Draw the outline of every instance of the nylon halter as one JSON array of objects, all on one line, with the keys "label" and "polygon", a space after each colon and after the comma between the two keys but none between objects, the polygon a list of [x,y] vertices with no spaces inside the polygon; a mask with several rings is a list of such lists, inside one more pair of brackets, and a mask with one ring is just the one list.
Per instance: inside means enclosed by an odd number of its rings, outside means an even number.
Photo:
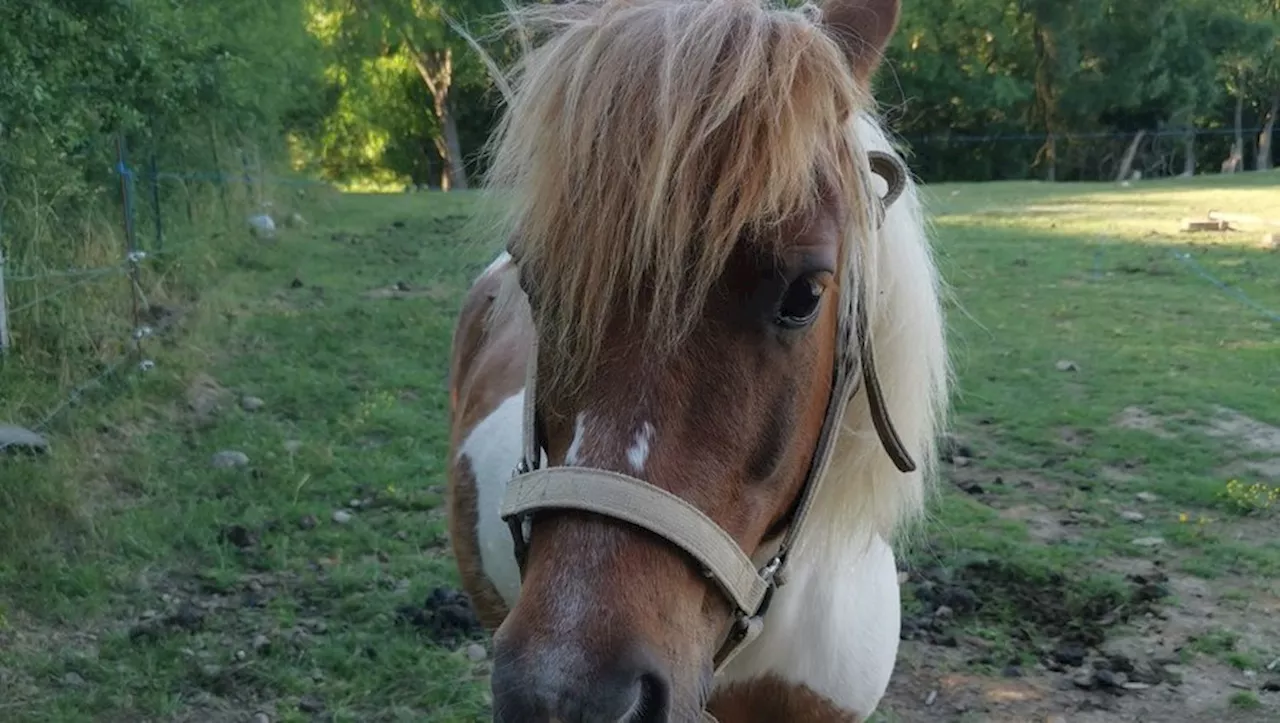
[{"label": "nylon halter", "polygon": [[[842,307],[832,389],[818,443],[789,525],[775,553],[759,569],[726,531],[687,501],[641,479],[610,470],[572,466],[539,468],[544,446],[539,442],[536,411],[537,344],[530,349],[524,398],[522,457],[510,480],[499,512],[510,528],[519,569],[523,575],[531,530],[530,515],[542,509],[573,509],[615,518],[649,530],[690,555],[706,577],[714,581],[734,607],[733,619],[713,660],[716,675],[761,632],[774,590],[784,582],[783,573],[790,552],[812,506],[831,459],[837,433],[847,405],[865,383],[873,423],[886,452],[904,474],[915,470],[916,466],[892,425],[875,371],[860,283],[855,319]],[[871,170],[885,179],[889,190],[878,202],[877,228],[883,223],[888,208],[905,189],[907,169],[897,157],[874,150],[869,156]]]}]

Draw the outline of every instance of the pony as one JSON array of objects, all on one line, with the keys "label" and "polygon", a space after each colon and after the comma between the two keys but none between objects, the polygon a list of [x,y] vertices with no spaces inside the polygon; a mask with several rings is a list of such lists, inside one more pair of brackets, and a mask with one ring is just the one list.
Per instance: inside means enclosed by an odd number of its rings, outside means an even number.
[{"label": "pony", "polygon": [[900,599],[894,547],[923,511],[937,466],[936,439],[945,421],[949,374],[940,289],[918,191],[877,115],[870,84],[901,13],[898,0],[828,0],[824,6],[778,7],[761,0],[575,0],[508,9],[523,34],[520,61],[498,80],[507,100],[489,144],[488,192],[502,205],[492,218],[506,247],[472,283],[457,315],[449,367],[450,447],[447,496],[451,545],[464,590],[493,639],[493,720],[622,723],[795,721],[805,723],[865,720],[878,706],[894,669],[900,630]]}]

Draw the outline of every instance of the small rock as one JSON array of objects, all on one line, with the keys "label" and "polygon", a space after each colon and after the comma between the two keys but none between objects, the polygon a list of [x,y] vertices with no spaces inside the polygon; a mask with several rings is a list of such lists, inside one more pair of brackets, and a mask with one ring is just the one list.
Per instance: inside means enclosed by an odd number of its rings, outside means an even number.
[{"label": "small rock", "polygon": [[247,653],[243,650],[237,650],[234,657],[238,661],[244,661],[247,657]]},{"label": "small rock", "polygon": [[934,613],[935,618],[942,620],[951,619],[954,615],[954,611],[951,607],[944,605],[937,607]]},{"label": "small rock", "polygon": [[1097,687],[1098,681],[1095,672],[1082,672],[1073,677],[1071,682],[1076,687],[1085,690],[1091,690]]},{"label": "small rock", "polygon": [[1261,689],[1266,692],[1280,692],[1280,678],[1272,679],[1267,681],[1262,684]]},{"label": "small rock", "polygon": [[1053,655],[1053,659],[1063,665],[1071,667],[1078,667],[1083,665],[1087,652],[1082,646],[1070,643],[1063,643],[1054,650]]},{"label": "small rock", "polygon": [[262,712],[256,712],[252,719],[252,723],[271,723],[271,719],[266,713]]},{"label": "small rock", "polygon": [[1110,670],[1106,669],[1099,669],[1094,672],[1094,677],[1098,685],[1109,688],[1116,688],[1124,682],[1117,674]]},{"label": "small rock", "polygon": [[1078,366],[1074,361],[1066,360],[1060,360],[1055,365],[1056,369],[1061,372],[1074,372],[1079,370]]},{"label": "small rock", "polygon": [[308,514],[300,518],[298,522],[299,529],[308,530],[315,528],[318,522],[315,515]]},{"label": "small rock", "polygon": [[265,405],[265,401],[259,397],[253,396],[244,396],[241,401],[241,406],[245,411],[252,412],[262,409]]},{"label": "small rock", "polygon": [[968,467],[971,463],[971,459],[967,457],[960,456],[956,456],[953,460],[953,464],[958,467]]},{"label": "small rock", "polygon": [[466,654],[469,661],[476,663],[483,661],[487,658],[487,652],[483,646],[477,643],[472,643],[466,647]]},{"label": "small rock", "polygon": [[1002,671],[1002,675],[1007,678],[1018,678],[1022,677],[1022,671],[1019,665],[1009,665]]},{"label": "small rock", "polygon": [[86,682],[82,676],[75,672],[68,672],[63,676],[62,681],[67,687],[76,688],[84,686]]},{"label": "small rock", "polygon": [[240,549],[245,549],[254,546],[258,540],[258,536],[256,533],[242,525],[232,525],[222,529],[219,536],[222,541],[229,543]]},{"label": "small rock", "polygon": [[1120,512],[1120,517],[1126,521],[1136,523],[1141,522],[1145,520],[1145,515],[1139,512],[1127,510]]},{"label": "small rock", "polygon": [[348,500],[347,506],[353,509],[360,509],[363,505],[362,500],[352,498],[354,499]]},{"label": "small rock", "polygon": [[1135,497],[1138,501],[1146,503],[1153,503],[1159,500],[1158,495],[1148,492],[1140,492],[1135,495]]},{"label": "small rock", "polygon": [[923,705],[928,706],[932,706],[936,701],[938,694],[936,690],[931,690],[927,695]]},{"label": "small rock", "polygon": [[311,695],[305,695],[299,701],[298,708],[301,712],[308,713],[322,713],[325,709],[324,703],[316,697]]},{"label": "small rock", "polygon": [[275,221],[269,214],[259,214],[249,217],[248,222],[252,234],[256,237],[266,239],[274,238],[276,229]]},{"label": "small rock", "polygon": [[1124,683],[1123,683],[1121,687],[1126,690],[1135,691],[1145,690],[1151,688],[1150,684],[1139,682],[1129,681]]},{"label": "small rock", "polygon": [[271,643],[269,638],[263,634],[258,634],[253,639],[251,643],[252,649],[256,652],[261,652],[270,647]]},{"label": "small rock", "polygon": [[406,541],[408,538],[408,533],[403,530],[398,530],[394,535],[395,539],[402,541]]},{"label": "small rock", "polygon": [[340,509],[333,512],[332,517],[333,522],[340,524],[347,524],[352,520],[353,516],[351,512],[343,509]]},{"label": "small rock", "polygon": [[248,456],[242,452],[231,450],[217,452],[211,459],[211,465],[216,469],[228,469],[247,466],[249,462]]},{"label": "small rock", "polygon": [[44,437],[28,429],[12,425],[0,424],[0,452],[13,453],[43,454],[48,450],[48,442]]},{"label": "small rock", "polygon": [[1165,541],[1160,537],[1145,537],[1132,540],[1131,543],[1136,546],[1149,548],[1156,547],[1163,545]]}]

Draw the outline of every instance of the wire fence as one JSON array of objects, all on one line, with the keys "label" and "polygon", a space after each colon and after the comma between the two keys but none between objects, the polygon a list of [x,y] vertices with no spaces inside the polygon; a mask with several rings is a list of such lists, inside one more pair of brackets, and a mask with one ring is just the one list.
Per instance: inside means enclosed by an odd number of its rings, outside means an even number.
[{"label": "wire fence", "polygon": [[[1260,127],[1240,128],[1161,128],[1129,132],[1097,131],[1049,133],[992,133],[902,134],[898,139],[910,153],[913,172],[927,182],[966,182],[1012,180],[1083,181],[1111,181],[1238,172],[1274,165],[1265,162],[1264,153],[1277,154],[1280,144],[1263,144],[1262,137],[1272,129]],[[1241,137],[1241,148],[1236,147],[1236,133]]]},{"label": "wire fence", "polygon": [[[272,234],[275,222],[263,209],[270,205],[264,187],[329,187],[322,181],[255,172],[247,152],[240,151],[240,173],[219,169],[162,170],[153,152],[140,166],[130,161],[128,144],[122,136],[115,139],[115,164],[111,167],[120,244],[113,260],[97,265],[53,267],[28,254],[19,265],[5,256],[4,198],[0,196],[0,362],[11,358],[30,335],[10,334],[11,328],[23,328],[25,315],[36,312],[44,306],[98,284],[123,282],[128,295],[116,304],[125,308],[117,316],[112,347],[118,352],[108,359],[83,359],[78,382],[61,385],[66,391],[43,405],[25,404],[24,411],[35,421],[25,427],[42,435],[66,411],[77,406],[90,391],[101,389],[128,369],[143,374],[155,368],[155,361],[149,353],[156,337],[165,331],[154,324],[143,278],[156,264],[185,250],[176,221],[196,222],[189,189],[178,196],[176,213],[165,214],[166,184],[204,183],[215,190],[223,219],[247,222],[259,232]],[[1218,279],[1185,251],[1169,252],[1185,269],[1273,322],[1280,322],[1280,314],[1251,299],[1241,290]],[[973,147],[1004,143],[1043,142],[1045,136],[957,136],[913,139],[918,144],[937,142]],[[233,213],[228,187],[242,188],[241,215]],[[1116,134],[1075,134],[1079,137],[1111,142],[1121,138]],[[1153,140],[1185,137],[1183,131],[1151,133]],[[1101,250],[1093,257],[1093,277],[1100,276]],[[26,284],[39,289],[31,293],[13,292]],[[1234,135],[1234,131],[1200,131],[1208,135]],[[0,441],[0,453],[16,443]],[[6,308],[6,297],[19,300]],[[0,419],[0,424],[20,421]]]},{"label": "wire fence", "polygon": [[[118,216],[116,237],[91,254],[104,263],[58,268],[28,248],[18,263],[5,249],[22,246],[13,229],[4,225],[4,197],[0,194],[0,365],[0,372],[11,372],[8,383],[0,376],[0,401],[13,401],[17,394],[15,368],[25,345],[39,346],[40,325],[29,318],[55,301],[68,298],[102,284],[123,282],[123,293],[111,300],[112,311],[98,319],[97,352],[80,356],[69,366],[80,366],[78,383],[60,385],[65,391],[51,402],[26,402],[1,411],[35,418],[34,423],[0,418],[0,422],[43,435],[68,410],[78,405],[90,391],[103,389],[111,380],[121,378],[126,370],[145,373],[156,367],[150,352],[153,340],[165,330],[153,324],[154,310],[148,300],[144,274],[161,271],[155,265],[188,249],[197,233],[179,232],[176,244],[173,231],[179,227],[171,213],[166,224],[164,202],[166,182],[203,182],[218,188],[223,221],[247,221],[255,233],[271,235],[276,227],[263,186],[329,187],[327,182],[252,172],[247,153],[242,151],[243,172],[237,174],[219,170],[161,170],[154,152],[141,170],[131,162],[125,136],[115,137],[115,163],[111,169],[114,203]],[[243,183],[247,197],[238,206],[248,214],[237,219],[225,187]],[[196,222],[190,189],[184,194],[186,222]],[[15,446],[30,446],[18,437],[0,441],[0,454]],[[62,247],[76,245],[77,240],[63,239],[55,255],[66,256]],[[31,409],[42,406],[44,410],[32,416]],[[144,248],[143,237],[150,237],[149,248]],[[56,325],[44,332],[57,335]],[[109,191],[105,184],[94,190]]]}]

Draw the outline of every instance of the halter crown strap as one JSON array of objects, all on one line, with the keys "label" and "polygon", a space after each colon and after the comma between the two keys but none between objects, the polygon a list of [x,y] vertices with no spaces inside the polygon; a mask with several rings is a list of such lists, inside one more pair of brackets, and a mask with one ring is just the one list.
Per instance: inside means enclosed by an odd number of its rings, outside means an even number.
[{"label": "halter crown strap", "polygon": [[[839,326],[841,352],[837,354],[832,389],[819,440],[790,524],[776,553],[759,570],[728,533],[690,503],[648,482],[618,472],[572,466],[540,468],[543,454],[536,414],[537,343],[530,349],[526,377],[523,418],[523,457],[510,480],[499,512],[510,528],[516,557],[522,573],[527,552],[529,515],[543,509],[577,509],[619,519],[653,532],[690,555],[733,604],[734,618],[713,660],[716,674],[763,632],[763,620],[776,587],[783,584],[782,570],[825,476],[847,405],[865,382],[872,420],[885,451],[904,474],[917,468],[892,424],[874,366],[863,288],[859,283],[855,319],[842,313]],[[901,161],[889,153],[869,152],[870,169],[885,179],[890,189],[879,201],[876,225],[882,224],[888,208],[906,188],[906,170]],[[857,353],[847,352],[856,341]]]}]

